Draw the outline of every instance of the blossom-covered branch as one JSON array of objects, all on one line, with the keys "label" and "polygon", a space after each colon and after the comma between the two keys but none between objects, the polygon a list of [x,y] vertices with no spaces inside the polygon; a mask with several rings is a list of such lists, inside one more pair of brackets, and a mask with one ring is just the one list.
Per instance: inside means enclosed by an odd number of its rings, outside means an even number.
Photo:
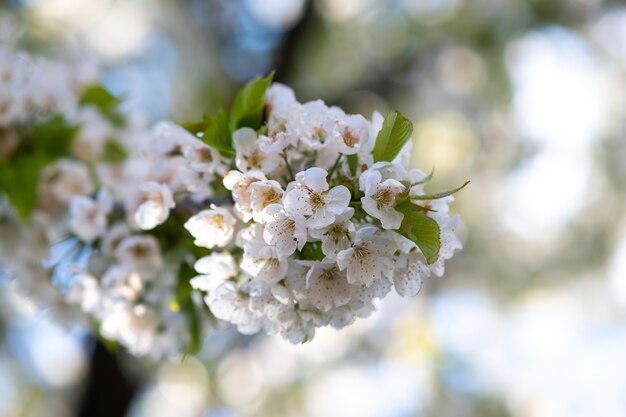
[{"label": "blossom-covered branch", "polygon": [[[412,123],[396,110],[384,116],[375,112],[370,120],[327,105],[320,100],[300,104],[289,87],[271,82],[271,76],[253,80],[239,92],[229,113],[221,111],[198,122],[180,125],[165,121],[135,134],[132,142],[123,142],[123,157],[103,167],[97,157],[87,161],[98,186],[84,187],[67,198],[67,230],[73,237],[53,249],[62,255],[51,259],[55,279],[69,303],[77,304],[91,319],[102,337],[124,344],[132,353],[158,355],[197,350],[209,328],[228,321],[243,333],[278,333],[295,344],[313,339],[316,328],[324,326],[344,327],[376,310],[374,302],[394,290],[402,296],[416,296],[426,276],[443,274],[444,264],[461,245],[453,231],[460,220],[447,212],[454,191],[426,195],[424,188],[432,176],[409,167]],[[118,115],[110,105],[100,107],[100,115]],[[66,178],[89,178],[75,173]]]}]

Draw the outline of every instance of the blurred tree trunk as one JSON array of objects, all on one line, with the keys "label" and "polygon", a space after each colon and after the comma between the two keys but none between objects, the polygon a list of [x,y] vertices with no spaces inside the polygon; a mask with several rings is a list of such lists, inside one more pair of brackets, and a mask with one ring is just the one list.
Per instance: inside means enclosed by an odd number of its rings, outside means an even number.
[{"label": "blurred tree trunk", "polygon": [[125,417],[135,392],[137,387],[129,381],[122,372],[119,366],[118,361],[115,355],[107,350],[99,341],[92,356],[90,374],[88,381],[88,386],[85,391],[83,396],[78,415],[80,417]]}]

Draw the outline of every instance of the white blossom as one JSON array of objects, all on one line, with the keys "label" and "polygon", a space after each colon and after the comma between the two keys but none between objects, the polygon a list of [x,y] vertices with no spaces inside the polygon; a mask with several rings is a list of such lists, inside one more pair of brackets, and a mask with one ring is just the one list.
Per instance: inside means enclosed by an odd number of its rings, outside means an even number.
[{"label": "white blossom", "polygon": [[150,230],[163,223],[168,217],[171,209],[175,207],[175,203],[172,192],[167,185],[162,184],[155,182],[149,182],[144,184],[140,187],[140,191],[134,204],[134,209],[133,218],[137,226],[144,230]]},{"label": "white blossom", "polygon": [[339,152],[346,155],[350,155],[358,153],[363,149],[368,149],[373,146],[373,141],[370,137],[370,125],[366,119],[360,115],[346,115],[341,111],[335,109],[339,119],[339,125],[338,127],[339,135],[335,142],[335,146]]},{"label": "white blossom", "polygon": [[199,140],[196,140],[195,142],[184,145],[182,149],[183,155],[188,162],[190,168],[194,171],[202,173],[205,172],[214,172],[216,169],[221,168],[220,157],[219,153]]},{"label": "white blossom", "polygon": [[81,273],[76,275],[66,296],[66,300],[70,303],[79,304],[82,311],[89,313],[93,313],[96,312],[101,300],[101,294],[97,279],[91,275],[86,273]]},{"label": "white blossom", "polygon": [[285,211],[291,215],[297,215],[306,216],[306,226],[312,228],[323,228],[333,223],[337,215],[340,215],[347,211],[351,196],[350,192],[345,186],[339,185],[329,189],[329,185],[326,179],[328,172],[322,168],[314,167],[306,170],[297,174],[295,183],[292,188],[288,189],[284,198]]},{"label": "white blossom", "polygon": [[261,328],[261,323],[249,307],[250,299],[249,295],[237,289],[237,285],[233,282],[227,281],[217,287],[215,291],[205,297],[205,301],[215,316],[220,319],[234,324],[241,333],[250,334],[257,332]]},{"label": "white blossom", "polygon": [[382,181],[382,175],[378,170],[370,169],[361,174],[359,181],[360,189],[365,195],[361,199],[363,209],[370,215],[380,220],[384,229],[399,229],[405,215],[395,210],[397,196],[407,188],[403,184],[396,180],[391,178]]},{"label": "white blossom", "polygon": [[332,259],[336,259],[337,254],[341,251],[351,247],[356,231],[354,224],[351,219],[354,213],[354,209],[349,207],[345,212],[337,217],[334,223],[324,228],[318,229],[310,229],[309,234],[314,238],[321,240],[322,244],[322,251],[327,258]]},{"label": "white blossom", "polygon": [[323,311],[328,311],[334,307],[340,307],[349,303],[352,295],[353,286],[347,281],[346,272],[340,270],[335,262],[316,262],[311,268],[306,276],[307,294],[310,301],[313,305]]},{"label": "white blossom", "polygon": [[86,165],[80,162],[67,159],[62,159],[44,168],[40,182],[40,188],[44,200],[50,199],[63,204],[67,204],[72,197],[79,195],[88,195],[93,193],[95,187],[92,180]]},{"label": "white blossom", "polygon": [[350,284],[362,283],[369,287],[376,281],[387,278],[393,270],[393,262],[391,258],[394,249],[391,240],[382,235],[376,227],[366,225],[357,230],[353,246],[338,253],[337,258],[337,262],[341,270],[347,269],[347,279]]},{"label": "white blossom", "polygon": [[263,173],[259,171],[251,171],[244,173],[233,170],[226,173],[223,181],[224,185],[227,189],[232,191],[232,196],[235,203],[234,211],[244,222],[248,222],[253,217],[253,213],[251,203],[251,191],[250,186],[257,181],[266,181],[267,179]]},{"label": "white blossom", "polygon": [[228,279],[237,275],[238,271],[235,264],[235,261],[231,255],[227,253],[212,253],[212,254],[201,258],[196,261],[194,267],[197,272],[202,274],[191,279],[190,283],[193,288],[207,292],[211,292]]},{"label": "white blossom", "polygon": [[261,171],[267,175],[278,168],[281,163],[281,159],[279,155],[275,153],[267,153],[260,148],[255,131],[249,128],[243,128],[239,129],[233,133],[233,141],[236,153],[235,163],[238,169],[242,171],[257,170]]},{"label": "white blossom", "polygon": [[394,287],[399,295],[406,297],[412,297],[418,294],[421,288],[423,279],[427,278],[430,274],[430,270],[428,266],[424,261],[424,257],[415,250],[407,254],[403,253],[396,260],[394,272]]},{"label": "white blossom", "polygon": [[272,204],[267,207],[264,212],[264,221],[265,225],[263,235],[265,242],[269,245],[275,247],[276,253],[280,259],[284,259],[293,254],[297,249],[301,251],[307,240],[307,231],[304,225],[305,222],[303,216],[297,214],[293,215],[288,215],[280,204]]},{"label": "white blossom", "polygon": [[102,189],[99,193],[97,200],[84,196],[76,196],[71,199],[69,203],[69,214],[70,212],[69,226],[74,234],[86,242],[91,242],[95,239],[101,237],[106,232],[107,224],[107,216],[112,209],[113,202],[106,189]]},{"label": "white blossom", "polygon": [[135,235],[124,238],[119,244],[115,250],[115,254],[122,264],[126,266],[130,269],[140,274],[142,278],[151,278],[160,270],[163,265],[163,260],[160,247],[156,238],[150,235]]},{"label": "white blossom", "polygon": [[205,247],[210,249],[216,247],[224,247],[230,243],[233,237],[236,220],[229,210],[225,208],[212,205],[210,209],[202,211],[188,219],[184,226],[191,234],[195,239],[194,243],[198,246]]},{"label": "white blossom", "polygon": [[252,216],[255,222],[263,222],[263,213],[266,207],[273,204],[281,203],[284,192],[279,182],[272,180],[260,180],[250,184],[249,188],[250,192],[250,207],[252,210]]}]

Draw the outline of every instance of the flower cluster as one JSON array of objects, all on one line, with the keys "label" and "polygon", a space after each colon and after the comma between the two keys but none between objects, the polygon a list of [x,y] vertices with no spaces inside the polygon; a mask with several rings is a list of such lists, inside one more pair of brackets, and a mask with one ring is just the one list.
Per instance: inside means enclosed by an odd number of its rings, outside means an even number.
[{"label": "flower cluster", "polygon": [[[65,265],[56,262],[58,278],[67,301],[76,304],[98,324],[100,335],[108,340],[120,343],[135,355],[168,356],[181,354],[192,341],[192,336],[189,332],[189,322],[195,319],[196,310],[200,311],[201,297],[194,298],[188,282],[181,284],[180,258],[173,252],[183,249],[181,260],[193,255],[180,246],[184,229],[177,219],[196,201],[202,201],[212,194],[211,187],[212,178],[198,176],[189,171],[195,163],[202,164],[190,156],[192,152],[188,146],[195,138],[179,126],[169,122],[162,122],[134,138],[136,142],[122,162],[99,170],[98,180],[102,186],[95,196],[87,194],[73,196],[68,203],[68,229],[75,238],[68,243],[85,252],[86,257],[71,260]],[[196,332],[205,333],[204,324],[198,322]]]},{"label": "flower cluster", "polygon": [[[223,184],[232,194],[233,205],[210,206],[191,217],[184,225],[198,246],[212,250],[210,254],[199,259],[194,266],[199,275],[191,280],[192,287],[205,293],[204,300],[216,317],[234,324],[244,334],[262,329],[269,333],[279,333],[294,343],[311,340],[317,327],[329,325],[340,328],[374,312],[374,300],[384,297],[393,287],[400,296],[416,296],[423,279],[431,274],[442,275],[444,263],[461,246],[453,231],[459,220],[448,215],[449,193],[425,196],[423,188],[428,176],[416,169],[408,169],[410,128],[400,137],[394,133],[392,117],[401,130],[403,121],[397,112],[385,119],[376,112],[370,121],[359,115],[350,115],[335,107],[328,107],[320,100],[302,104],[296,101],[293,91],[279,83],[268,88],[266,99],[267,121],[259,131],[246,126],[233,131],[234,167],[224,175]],[[394,146],[398,150],[387,160],[381,160],[377,155]],[[416,225],[431,235],[417,236]],[[435,254],[428,250],[431,244],[438,247]],[[401,142],[381,144],[381,140]]]},{"label": "flower cluster", "polygon": [[[140,112],[119,111],[120,103],[102,87],[96,84],[98,69],[94,66],[76,66],[60,61],[39,58],[0,47],[0,267],[16,278],[11,283],[17,292],[67,325],[76,323],[84,325],[94,324],[102,337],[121,344],[134,354],[158,356],[181,352],[189,339],[186,329],[186,315],[172,302],[177,286],[177,264],[165,260],[157,236],[136,233],[156,216],[166,219],[168,212],[155,213],[157,197],[172,198],[170,190],[177,190],[173,178],[181,174],[175,159],[151,158],[146,149],[179,127],[165,122],[151,129]],[[41,267],[44,258],[49,258],[46,264],[50,269]]]},{"label": "flower cluster", "polygon": [[73,113],[79,105],[80,95],[85,86],[95,82],[98,78],[98,71],[96,66],[85,60],[73,64],[31,56],[26,54],[14,51],[4,46],[0,46],[0,128],[5,128],[22,123],[30,122],[54,112]]},{"label": "flower cluster", "polygon": [[[426,276],[443,274],[445,261],[462,245],[453,233],[459,218],[449,216],[448,206],[457,190],[425,195],[424,187],[432,176],[409,167],[412,124],[398,112],[374,113],[371,120],[316,101],[299,104],[292,90],[267,78],[255,79],[240,91],[228,116],[222,111],[199,122],[180,125],[163,121],[150,128],[140,116],[119,113],[119,102],[100,86],[88,86],[75,93],[71,109],[56,103],[42,119],[37,112],[6,120],[19,137],[18,145],[1,154],[25,162],[18,164],[0,157],[6,175],[0,175],[0,186],[18,217],[43,218],[46,245],[64,235],[47,261],[48,275],[67,303],[78,307],[101,337],[121,344],[133,354],[159,356],[197,350],[210,325],[231,323],[242,333],[278,333],[295,344],[313,339],[316,328],[329,325],[340,329],[375,311],[375,302],[394,290],[401,296],[416,296]],[[42,173],[31,180],[34,193],[28,200],[14,182],[34,167]],[[21,229],[31,234],[39,233],[31,226]],[[49,137],[55,137],[54,147],[49,147]]]}]

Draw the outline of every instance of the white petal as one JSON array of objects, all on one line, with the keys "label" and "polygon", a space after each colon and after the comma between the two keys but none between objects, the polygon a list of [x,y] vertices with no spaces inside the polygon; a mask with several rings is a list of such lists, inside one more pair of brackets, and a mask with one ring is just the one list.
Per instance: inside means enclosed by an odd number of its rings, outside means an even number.
[{"label": "white petal", "polygon": [[292,215],[309,215],[314,214],[309,200],[309,194],[304,190],[297,188],[295,188],[285,194],[283,202],[286,212]]},{"label": "white petal", "polygon": [[243,178],[243,174],[239,171],[233,170],[231,170],[224,175],[223,183],[225,187],[229,190],[233,190],[233,189],[238,182]]},{"label": "white petal", "polygon": [[275,247],[277,255],[280,259],[285,259],[296,251],[296,241],[294,237],[295,233],[295,221],[292,220],[284,216],[282,216],[277,219],[266,224],[263,234],[264,239],[266,243]]},{"label": "white petal", "polygon": [[359,189],[365,193],[365,196],[370,197],[376,192],[377,188],[380,183],[382,178],[381,174],[378,170],[370,169],[361,174],[359,178]]},{"label": "white petal", "polygon": [[375,218],[380,218],[381,214],[376,201],[370,197],[369,196],[365,196],[361,198],[362,207],[365,212],[371,216]]},{"label": "white petal", "polygon": [[314,191],[320,193],[328,190],[329,186],[326,180],[328,174],[326,170],[318,167],[308,168],[305,172],[302,179],[303,183]]},{"label": "white petal", "polygon": [[344,213],[347,209],[349,205],[351,198],[351,194],[347,187],[340,185],[330,190],[325,197],[326,208],[333,213],[338,215]]},{"label": "white petal", "polygon": [[340,269],[343,270],[347,268],[352,258],[354,253],[354,249],[353,248],[349,248],[347,249],[342,251],[337,254],[337,263]]},{"label": "white petal", "polygon": [[252,129],[247,127],[243,127],[235,131],[232,136],[233,141],[236,152],[244,154],[247,153],[256,146],[256,138],[257,140],[256,132]]},{"label": "white petal", "polygon": [[324,205],[313,212],[313,214],[307,219],[306,224],[309,228],[323,228],[332,224],[335,220],[335,214],[331,212]]},{"label": "white petal", "polygon": [[134,220],[141,229],[145,230],[149,230],[164,222],[169,214],[169,208],[164,207],[162,203],[152,200],[148,200],[141,204],[136,210],[134,216]]},{"label": "white petal", "polygon": [[381,223],[383,228],[389,230],[396,230],[400,228],[402,221],[405,215],[401,213],[390,207],[382,207],[380,211],[380,217]]}]

